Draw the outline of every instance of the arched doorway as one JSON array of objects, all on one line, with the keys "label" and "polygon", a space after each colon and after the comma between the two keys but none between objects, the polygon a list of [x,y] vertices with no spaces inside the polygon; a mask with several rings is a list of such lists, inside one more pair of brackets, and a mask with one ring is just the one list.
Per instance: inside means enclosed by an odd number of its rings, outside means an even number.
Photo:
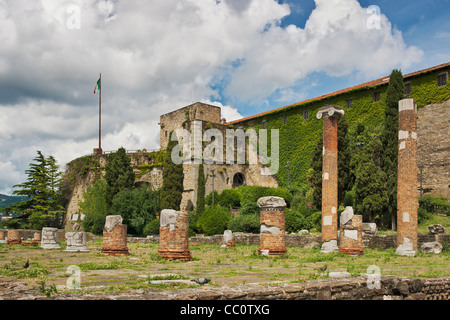
[{"label": "arched doorway", "polygon": [[233,178],[233,182],[232,187],[235,188],[245,184],[245,178],[244,174],[240,173],[236,173]]}]

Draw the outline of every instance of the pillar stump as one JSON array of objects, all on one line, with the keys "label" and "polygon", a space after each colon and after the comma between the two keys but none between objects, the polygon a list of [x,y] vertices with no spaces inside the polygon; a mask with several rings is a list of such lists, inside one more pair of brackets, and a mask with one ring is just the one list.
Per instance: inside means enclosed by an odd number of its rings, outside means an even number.
[{"label": "pillar stump", "polygon": [[33,241],[38,242],[42,241],[41,240],[41,233],[39,232],[35,232],[33,235]]},{"label": "pillar stump", "polygon": [[0,244],[4,244],[8,242],[7,241],[5,238],[5,232],[2,230],[0,230]]},{"label": "pillar stump", "polygon": [[316,117],[323,120],[323,151],[322,184],[322,252],[334,252],[338,250],[337,242],[338,238],[338,216],[337,212],[338,204],[338,121],[340,117],[344,116],[344,110],[339,107],[331,105],[327,105],[318,110]]},{"label": "pillar stump", "polygon": [[418,201],[417,178],[417,144],[416,117],[417,105],[413,99],[404,99],[399,102],[399,125],[398,158],[397,199],[397,248],[396,252],[398,255],[415,256],[417,249],[418,237],[417,233],[418,217]]},{"label": "pillar stump", "polygon": [[161,211],[160,218],[159,250],[158,251],[162,258],[169,261],[173,260],[188,261],[192,261],[191,254],[189,248],[189,236],[188,238],[189,222],[188,213],[184,211],[178,211],[170,209],[165,209]]},{"label": "pillar stump", "polygon": [[41,247],[44,249],[59,249],[60,247],[58,243],[58,228],[44,227],[42,230],[41,243]]},{"label": "pillar stump", "polygon": [[67,242],[67,246],[65,250],[63,251],[72,252],[87,252],[91,251],[87,248],[86,244],[87,240],[85,232],[66,232],[65,237]]},{"label": "pillar stump", "polygon": [[340,235],[339,252],[348,255],[363,255],[364,253],[363,247],[362,228],[362,215],[353,215],[353,209],[350,205],[342,212],[340,222]]},{"label": "pillar stump", "polygon": [[111,216],[106,217],[105,225],[103,231],[103,241],[101,250],[101,254],[114,256],[119,255],[129,255],[127,244],[127,225],[122,225],[122,217],[119,215],[115,215]]},{"label": "pillar stump", "polygon": [[21,231],[19,230],[8,230],[7,233],[7,244],[21,244],[22,241],[21,236]]},{"label": "pillar stump", "polygon": [[235,237],[231,230],[225,230],[223,235],[222,246],[223,247],[235,247]]},{"label": "pillar stump", "polygon": [[260,243],[259,254],[273,256],[281,255],[286,253],[285,238],[285,212],[286,204],[283,198],[270,196],[261,198],[256,202],[261,209],[260,218],[261,227],[260,232]]}]

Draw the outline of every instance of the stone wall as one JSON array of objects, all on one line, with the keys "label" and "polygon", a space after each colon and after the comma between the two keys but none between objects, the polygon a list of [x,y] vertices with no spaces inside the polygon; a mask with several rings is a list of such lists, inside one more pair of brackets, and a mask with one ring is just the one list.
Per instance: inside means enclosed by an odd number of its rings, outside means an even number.
[{"label": "stone wall", "polygon": [[[450,130],[450,99],[445,102],[440,104],[432,104],[422,107],[418,111],[417,125],[418,139],[418,147],[417,151],[418,165],[423,165],[422,180],[422,186],[425,193],[429,193],[434,196],[442,196],[450,201],[450,146],[449,142]],[[420,170],[418,170],[418,189],[420,186]]]}]

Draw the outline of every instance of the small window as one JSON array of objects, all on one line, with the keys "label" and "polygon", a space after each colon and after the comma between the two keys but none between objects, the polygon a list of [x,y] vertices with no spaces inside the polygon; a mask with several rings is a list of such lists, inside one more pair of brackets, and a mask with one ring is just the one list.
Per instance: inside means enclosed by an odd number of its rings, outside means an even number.
[{"label": "small window", "polygon": [[375,92],[374,95],[374,102],[380,101],[381,97],[381,93],[379,92]]},{"label": "small window", "polygon": [[166,139],[168,135],[168,131],[166,130],[165,130],[165,137]]},{"label": "small window", "polygon": [[406,82],[405,85],[405,93],[406,97],[410,97],[409,96],[411,92],[411,82]]},{"label": "small window", "polygon": [[287,117],[285,114],[283,117],[283,124],[286,124],[287,122]]},{"label": "small window", "polygon": [[448,77],[448,73],[447,72],[443,72],[443,73],[438,74],[438,87],[445,86],[446,86]]},{"label": "small window", "polygon": [[303,113],[303,119],[306,120],[309,118],[309,111],[308,110],[304,110]]},{"label": "small window", "polygon": [[352,106],[352,99],[349,99],[346,101],[346,105],[347,109],[351,108]]},{"label": "small window", "polygon": [[262,121],[262,129],[265,129],[266,127],[266,121],[264,118]]}]

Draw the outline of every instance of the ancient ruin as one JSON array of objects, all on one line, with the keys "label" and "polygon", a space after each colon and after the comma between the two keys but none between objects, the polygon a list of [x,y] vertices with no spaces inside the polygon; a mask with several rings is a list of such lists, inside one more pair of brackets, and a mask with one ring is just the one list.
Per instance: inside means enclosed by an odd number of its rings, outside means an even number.
[{"label": "ancient ruin", "polygon": [[417,105],[413,99],[404,99],[399,102],[399,119],[398,164],[397,191],[397,248],[396,253],[400,255],[415,256],[418,246],[417,241],[418,211],[417,166],[417,145],[416,116]]},{"label": "ancient ruin", "polygon": [[260,247],[258,251],[260,255],[268,255],[272,256],[281,255],[286,253],[285,236],[285,213],[286,203],[283,198],[269,196],[271,197],[264,197],[259,199],[257,203],[261,209],[260,218],[261,227],[260,238]]},{"label": "ancient ruin", "polygon": [[21,244],[22,241],[21,232],[20,230],[8,230],[7,233],[7,244]]},{"label": "ancient ruin", "polygon": [[7,241],[5,237],[5,232],[1,230],[0,231],[0,244],[4,244],[8,242]]},{"label": "ancient ruin", "polygon": [[184,211],[177,211],[170,209],[161,210],[160,221],[159,249],[158,252],[162,258],[169,261],[173,260],[190,261],[192,260],[189,248],[189,239],[188,235],[189,225],[189,220],[188,213]]},{"label": "ancient ruin", "polygon": [[349,255],[362,255],[364,252],[363,248],[362,227],[362,215],[354,215],[352,206],[348,206],[341,214],[340,221],[340,235],[339,252]]},{"label": "ancient ruin", "polygon": [[111,216],[107,216],[106,219],[105,226],[103,230],[103,240],[101,252],[102,254],[115,256],[116,255],[128,255],[129,253],[127,243],[127,225],[122,225],[122,217],[119,215],[113,215]]},{"label": "ancient ruin", "polygon": [[223,247],[235,247],[235,237],[232,231],[230,230],[225,230],[223,236],[222,248]]},{"label": "ancient ruin", "polygon": [[45,227],[42,229],[41,242],[41,247],[44,249],[58,249],[61,247],[58,243],[58,228]]},{"label": "ancient ruin", "polygon": [[323,154],[322,199],[322,252],[333,252],[338,250],[337,242],[338,240],[338,215],[337,211],[338,207],[338,121],[340,117],[344,116],[344,110],[339,107],[331,105],[327,105],[319,109],[316,115],[317,119],[323,119]]},{"label": "ancient ruin", "polygon": [[63,251],[74,252],[87,252],[91,251],[87,248],[86,244],[87,240],[86,233],[84,232],[67,232],[65,235],[67,243],[67,248]]}]

